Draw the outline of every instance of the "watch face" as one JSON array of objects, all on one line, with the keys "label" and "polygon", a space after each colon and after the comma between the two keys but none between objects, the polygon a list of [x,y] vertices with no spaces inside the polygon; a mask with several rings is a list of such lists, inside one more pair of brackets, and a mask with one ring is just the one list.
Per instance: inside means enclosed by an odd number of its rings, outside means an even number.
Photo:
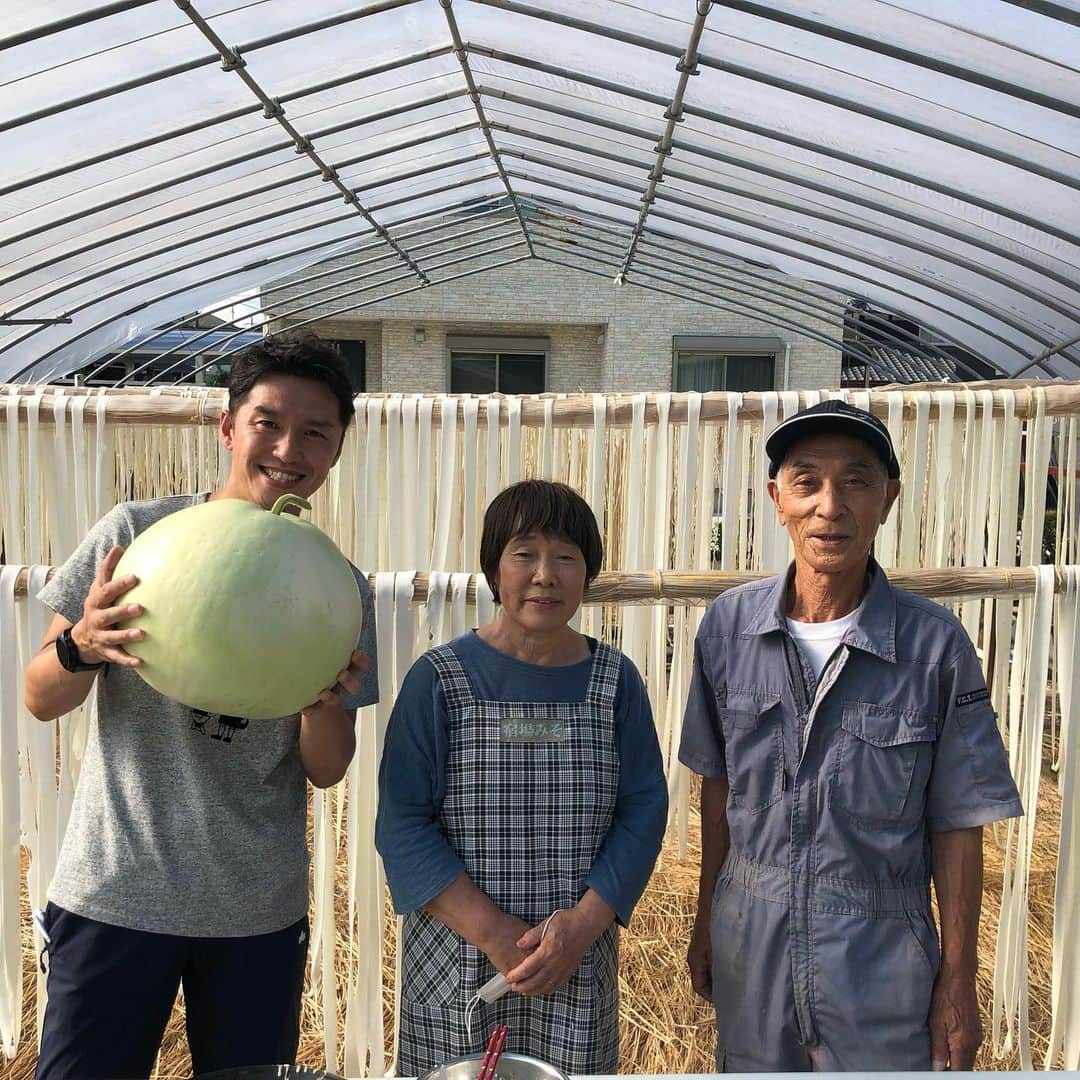
[{"label": "watch face", "polygon": [[77,649],[71,638],[70,628],[63,631],[56,641],[57,654],[62,667],[69,672],[75,672],[78,661]]}]

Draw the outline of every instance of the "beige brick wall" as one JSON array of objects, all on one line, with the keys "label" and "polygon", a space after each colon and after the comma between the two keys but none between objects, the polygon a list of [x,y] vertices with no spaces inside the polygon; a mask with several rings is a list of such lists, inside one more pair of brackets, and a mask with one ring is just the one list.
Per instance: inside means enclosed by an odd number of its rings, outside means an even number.
[{"label": "beige brick wall", "polygon": [[[677,298],[632,284],[616,287],[602,277],[532,259],[364,306],[353,318],[328,305],[327,319],[312,328],[328,337],[363,338],[367,343],[368,390],[390,392],[439,392],[447,389],[447,334],[542,336],[550,339],[547,389],[554,392],[621,392],[662,390],[671,388],[673,336],[679,334],[701,334],[780,337],[789,347],[789,389],[831,388],[840,385],[839,349],[769,320],[771,310],[838,340],[842,331],[836,294],[821,290],[817,304],[837,310],[836,318],[813,318],[787,310],[766,299],[752,299],[733,292],[728,301],[695,302],[692,294]],[[699,255],[671,252],[688,268],[701,261]],[[782,388],[783,354],[777,359],[776,388]],[[751,302],[767,309],[764,313],[749,312],[737,306]],[[426,341],[415,342],[415,329],[424,328]],[[387,286],[390,290],[408,287],[403,282]],[[401,273],[397,265],[387,275]]]},{"label": "beige brick wall", "polygon": [[[592,392],[598,389],[602,376],[602,346],[596,341],[603,328],[599,326],[571,326],[536,323],[438,322],[422,319],[406,322],[384,322],[382,337],[383,349],[382,366],[386,374],[379,389],[385,392],[439,391],[448,388],[448,356],[446,342],[448,335],[471,335],[527,337],[546,337],[549,341],[547,389],[553,392]],[[415,342],[415,330],[423,327],[426,340],[422,343]]]}]

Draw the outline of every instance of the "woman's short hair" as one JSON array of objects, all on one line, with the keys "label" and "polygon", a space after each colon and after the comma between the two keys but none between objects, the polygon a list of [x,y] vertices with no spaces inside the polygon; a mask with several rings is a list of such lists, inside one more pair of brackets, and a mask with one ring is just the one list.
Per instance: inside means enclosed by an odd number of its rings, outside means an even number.
[{"label": "woman's short hair", "polygon": [[493,499],[485,511],[480,548],[481,568],[498,603],[497,575],[500,559],[507,545],[516,537],[539,533],[560,538],[578,546],[586,565],[586,585],[592,582],[600,570],[603,560],[603,544],[595,517],[588,503],[574,489],[563,483],[535,479],[518,482],[504,489]]}]

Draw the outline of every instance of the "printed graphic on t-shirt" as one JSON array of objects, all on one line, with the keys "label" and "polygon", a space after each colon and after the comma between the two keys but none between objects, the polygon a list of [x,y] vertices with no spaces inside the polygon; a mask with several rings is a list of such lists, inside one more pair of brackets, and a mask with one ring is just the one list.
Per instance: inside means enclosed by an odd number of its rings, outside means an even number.
[{"label": "printed graphic on t-shirt", "polygon": [[196,709],[191,709],[192,721],[192,729],[204,733],[210,733],[210,738],[226,743],[231,743],[235,732],[245,729],[249,723],[248,719],[227,715],[215,714]]}]

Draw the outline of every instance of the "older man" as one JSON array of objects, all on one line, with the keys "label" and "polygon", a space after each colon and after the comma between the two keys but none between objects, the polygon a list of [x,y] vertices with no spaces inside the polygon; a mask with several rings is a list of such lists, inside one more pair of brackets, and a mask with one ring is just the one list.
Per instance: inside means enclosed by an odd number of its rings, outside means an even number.
[{"label": "older man", "polygon": [[[974,647],[957,620],[942,607],[893,587],[869,554],[877,528],[885,521],[899,493],[899,468],[888,431],[871,413],[832,400],[798,413],[776,428],[765,445],[770,461],[768,491],[794,545],[795,562],[785,575],[734,589],[714,602],[700,626],[680,759],[702,776],[702,885],[688,959],[694,989],[715,1002],[718,1028],[717,1065],[720,1071],[886,1070],[969,1069],[982,1036],[975,991],[976,945],[982,890],[982,826],[1022,814]],[[932,877],[940,910],[940,946],[929,903]]]}]

